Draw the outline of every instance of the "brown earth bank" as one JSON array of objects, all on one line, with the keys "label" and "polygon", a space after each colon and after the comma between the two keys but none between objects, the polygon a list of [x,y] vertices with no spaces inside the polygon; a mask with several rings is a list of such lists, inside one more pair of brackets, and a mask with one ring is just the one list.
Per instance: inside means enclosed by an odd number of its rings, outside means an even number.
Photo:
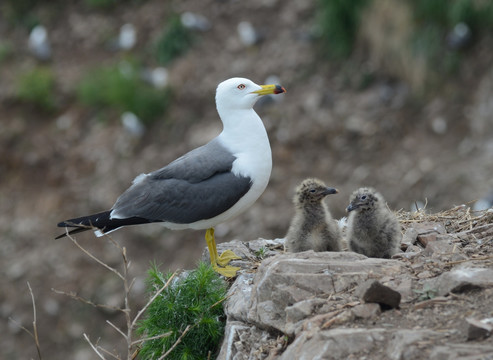
[{"label": "brown earth bank", "polygon": [[[375,186],[384,196],[391,208],[408,210],[422,203],[433,213],[485,197],[493,187],[493,148],[491,119],[493,92],[493,54],[490,37],[480,37],[463,55],[459,71],[425,93],[417,96],[410,85],[373,64],[362,37],[353,56],[341,65],[321,58],[311,36],[317,10],[311,2],[253,0],[246,2],[212,0],[171,2],[153,0],[121,4],[111,11],[89,10],[77,2],[35,7],[34,11],[48,29],[53,52],[51,61],[42,65],[50,67],[56,75],[57,109],[50,113],[16,100],[16,77],[38,65],[27,50],[28,30],[0,23],[0,37],[14,44],[13,56],[0,63],[0,254],[0,325],[2,354],[7,358],[36,358],[34,342],[17,324],[31,327],[32,307],[27,281],[31,285],[36,301],[39,338],[44,358],[94,359],[94,354],[82,337],[83,333],[119,349],[122,345],[121,336],[104,321],[124,325],[120,313],[91,307],[51,291],[55,289],[76,293],[97,303],[120,305],[123,296],[120,282],[87,257],[70,241],[53,239],[59,232],[55,224],[64,219],[108,209],[139,173],[153,171],[218,134],[221,129],[214,105],[215,86],[231,76],[245,76],[260,84],[275,75],[288,91],[281,100],[257,104],[256,108],[270,135],[274,166],[269,187],[253,207],[239,217],[215,229],[219,241],[283,238],[294,212],[291,200],[295,186],[304,178],[314,176],[339,189],[339,194],[331,198],[328,204],[335,218],[343,217],[350,193],[360,186]],[[147,127],[143,137],[134,137],[123,128],[118,115],[112,113],[102,122],[95,111],[82,106],[75,100],[76,85],[89,69],[124,59],[127,53],[110,50],[106,45],[124,23],[133,23],[139,33],[135,51],[145,55],[148,43],[156,39],[171,13],[189,11],[206,16],[212,28],[200,34],[191,48],[167,67],[174,100],[165,115]],[[112,236],[125,247],[132,262],[131,273],[136,279],[132,301],[136,309],[144,303],[145,275],[152,260],[171,270],[195,267],[204,246],[202,231],[171,232],[156,225],[123,229]],[[78,236],[77,241],[108,264],[119,268],[122,256],[111,243],[88,234]],[[488,297],[473,291],[446,300],[452,307],[435,304],[418,311],[466,311],[457,304],[483,299],[488,306]],[[262,41],[250,47],[241,42],[236,28],[241,21],[248,21],[260,32]],[[373,81],[361,87],[362,69],[370,69]],[[482,247],[465,254],[469,257],[484,256]],[[391,314],[384,311],[377,322],[382,325]],[[439,275],[427,264],[421,272]],[[150,67],[157,65],[153,59],[145,58]],[[407,317],[408,308],[400,309]]]}]

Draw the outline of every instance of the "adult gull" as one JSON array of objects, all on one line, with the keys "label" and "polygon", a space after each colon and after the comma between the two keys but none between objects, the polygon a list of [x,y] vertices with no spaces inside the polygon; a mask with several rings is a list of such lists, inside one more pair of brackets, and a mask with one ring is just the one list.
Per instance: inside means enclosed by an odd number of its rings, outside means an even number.
[{"label": "adult gull", "polygon": [[219,135],[208,143],[191,151],[162,168],[155,171],[137,176],[130,187],[118,198],[110,210],[60,222],[59,227],[74,228],[56,238],[91,229],[95,230],[96,235],[101,236],[125,226],[158,222],[170,229],[207,229],[205,236],[212,265],[217,272],[227,277],[234,277],[239,268],[226,265],[233,259],[240,258],[228,249],[218,256],[213,227],[238,215],[252,205],[264,191],[268,183],[272,167],[271,150],[266,130],[260,118],[253,109],[254,104],[263,95],[284,93],[285,89],[279,85],[258,85],[246,78],[232,78],[219,84],[216,91],[216,107],[223,124],[223,130]]}]

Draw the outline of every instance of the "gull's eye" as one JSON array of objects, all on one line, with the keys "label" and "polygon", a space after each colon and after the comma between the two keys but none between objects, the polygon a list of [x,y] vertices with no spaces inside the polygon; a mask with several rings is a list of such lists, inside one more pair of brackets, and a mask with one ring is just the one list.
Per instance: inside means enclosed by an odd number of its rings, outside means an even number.
[{"label": "gull's eye", "polygon": [[310,189],[310,193],[314,193],[317,191],[314,189]]},{"label": "gull's eye", "polygon": [[365,195],[364,195],[360,198],[363,200],[364,200],[368,197]]},{"label": "gull's eye", "polygon": [[241,84],[236,87],[240,90],[246,89],[244,88],[247,87],[243,84]]}]

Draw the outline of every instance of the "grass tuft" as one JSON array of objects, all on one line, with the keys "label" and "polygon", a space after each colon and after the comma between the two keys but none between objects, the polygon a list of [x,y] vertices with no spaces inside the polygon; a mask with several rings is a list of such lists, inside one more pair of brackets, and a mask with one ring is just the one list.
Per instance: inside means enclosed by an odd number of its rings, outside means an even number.
[{"label": "grass tuft", "polygon": [[163,65],[168,65],[173,60],[186,52],[192,45],[194,41],[193,35],[190,29],[186,28],[183,24],[180,17],[177,14],[170,17],[167,25],[163,30],[161,35],[155,45],[155,55],[158,62]]},{"label": "grass tuft", "polygon": [[11,43],[7,41],[0,41],[0,64],[2,63],[11,57],[14,52],[14,49]]},{"label": "grass tuft", "polygon": [[[224,332],[224,314],[222,305],[227,289],[225,282],[215,273],[211,266],[205,263],[200,263],[198,268],[174,280],[154,301],[147,310],[145,319],[141,323],[138,332],[148,338],[156,336],[170,331],[171,335],[167,337],[149,340],[144,342],[138,356],[143,359],[157,359],[171,349],[166,359],[206,359],[217,352],[219,344]],[[163,286],[172,274],[164,274],[158,270],[157,266],[153,265],[149,271],[148,282],[153,293]]]},{"label": "grass tuft", "polygon": [[97,108],[103,109],[107,108],[114,109],[121,112],[129,111],[136,115],[146,123],[150,123],[165,112],[171,99],[171,93],[170,89],[155,89],[139,78],[138,68],[130,63],[124,62],[114,66],[108,66],[95,69],[87,74],[78,87],[78,98],[81,103]]},{"label": "grass tuft", "polygon": [[[322,55],[330,60],[344,60],[352,55],[356,41],[362,45],[356,55],[361,56],[361,51],[368,52],[362,61],[368,61],[373,70],[380,70],[407,82],[415,95],[423,95],[430,90],[438,89],[445,79],[457,73],[461,65],[462,54],[485,34],[491,31],[493,24],[493,1],[463,0],[413,0],[401,1],[383,0],[355,1],[333,0],[317,0],[317,32]],[[461,37],[453,32],[457,25],[469,30]]]},{"label": "grass tuft", "polygon": [[83,0],[84,4],[90,9],[97,10],[110,10],[126,2],[127,3],[139,3],[144,1],[146,0]]},{"label": "grass tuft", "polygon": [[17,87],[17,95],[18,99],[26,103],[28,103],[38,107],[44,110],[54,110],[55,106],[55,79],[51,70],[46,67],[38,67],[21,75],[18,80]]},{"label": "grass tuft", "polygon": [[368,1],[362,0],[355,0],[351,1],[341,0],[318,0],[318,14],[317,25],[322,47],[323,54],[328,58],[343,59],[347,57],[351,54],[359,27],[361,10]]}]

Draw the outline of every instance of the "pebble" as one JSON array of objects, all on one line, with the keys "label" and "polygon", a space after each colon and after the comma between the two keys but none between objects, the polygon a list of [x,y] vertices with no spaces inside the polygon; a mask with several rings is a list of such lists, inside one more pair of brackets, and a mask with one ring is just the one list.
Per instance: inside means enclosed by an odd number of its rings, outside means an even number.
[{"label": "pebble", "polygon": [[468,324],[468,328],[467,341],[483,339],[490,336],[493,331],[493,318],[479,320],[472,318],[467,318],[466,320]]},{"label": "pebble", "polygon": [[393,308],[398,308],[401,300],[401,294],[376,280],[369,280],[357,287],[355,294],[362,299],[365,303],[379,303],[382,307]]}]

